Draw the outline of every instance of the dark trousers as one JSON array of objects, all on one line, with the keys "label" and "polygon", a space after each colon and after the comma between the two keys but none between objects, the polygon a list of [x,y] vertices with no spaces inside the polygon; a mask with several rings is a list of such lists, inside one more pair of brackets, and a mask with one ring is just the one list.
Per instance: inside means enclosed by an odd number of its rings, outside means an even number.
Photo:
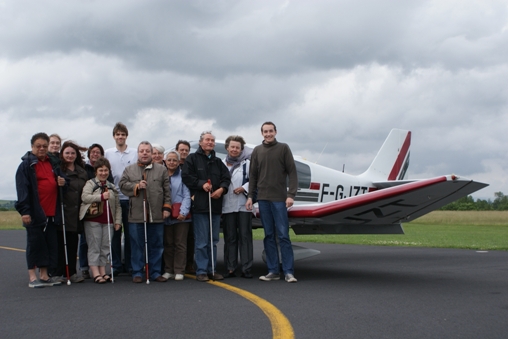
[{"label": "dark trousers", "polygon": [[79,264],[80,270],[89,270],[88,259],[88,245],[87,245],[85,233],[84,232],[78,237],[80,238],[79,243]]},{"label": "dark trousers", "polygon": [[224,260],[228,271],[236,271],[238,264],[238,252],[240,252],[241,272],[250,272],[253,261],[253,249],[252,226],[252,212],[235,212],[233,213],[227,213],[222,215],[223,221],[224,249]]},{"label": "dark trousers", "polygon": [[[113,268],[115,272],[128,272],[132,271],[131,258],[131,248],[129,230],[128,216],[129,210],[129,200],[120,200],[122,211],[122,226],[119,230],[115,230],[113,234],[112,245],[112,254]],[[126,264],[122,265],[122,249],[121,245],[122,231],[122,227],[124,234],[124,258]]]},{"label": "dark trousers", "polygon": [[64,232],[57,230],[58,252],[58,264],[57,268],[51,276],[66,276],[66,262],[65,251],[67,247],[67,255],[69,270],[69,276],[76,274],[77,261],[78,239],[78,232],[65,232],[66,242],[67,246],[66,247],[64,241]]},{"label": "dark trousers", "polygon": [[164,264],[165,262],[164,272],[175,274],[184,274],[185,270],[187,253],[187,236],[190,223],[188,222],[181,222],[169,225],[164,225]]},{"label": "dark trousers", "polygon": [[193,268],[194,262],[194,256],[195,242],[193,226],[193,222],[190,222],[187,237],[187,251],[186,262],[187,262],[186,266],[186,270],[190,268]]},{"label": "dark trousers", "polygon": [[49,272],[56,269],[58,262],[58,245],[56,231],[56,227],[52,216],[48,220],[47,224],[33,227],[26,227],[27,237],[26,257],[28,270],[42,267],[47,267]]}]

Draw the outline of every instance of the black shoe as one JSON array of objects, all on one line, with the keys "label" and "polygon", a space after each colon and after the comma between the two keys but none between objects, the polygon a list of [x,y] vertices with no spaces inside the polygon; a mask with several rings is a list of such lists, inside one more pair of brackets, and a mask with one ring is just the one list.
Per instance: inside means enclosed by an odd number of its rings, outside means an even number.
[{"label": "black shoe", "polygon": [[222,275],[216,272],[214,274],[208,273],[207,275],[210,280],[222,280],[225,278]]},{"label": "black shoe", "polygon": [[242,272],[241,276],[242,278],[251,279],[253,278],[253,275],[249,272]]},{"label": "black shoe", "polygon": [[225,278],[232,278],[236,277],[236,275],[234,271],[230,272],[229,271],[227,272],[222,276]]}]

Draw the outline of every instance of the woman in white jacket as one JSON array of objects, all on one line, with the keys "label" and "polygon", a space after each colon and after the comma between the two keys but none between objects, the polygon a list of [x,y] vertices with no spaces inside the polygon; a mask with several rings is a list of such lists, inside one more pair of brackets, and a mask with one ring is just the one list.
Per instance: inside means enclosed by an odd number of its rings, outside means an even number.
[{"label": "woman in white jacket", "polygon": [[252,232],[252,213],[245,208],[246,199],[246,194],[248,190],[248,177],[250,161],[247,159],[250,155],[249,150],[245,149],[245,140],[240,136],[231,136],[226,139],[225,145],[228,155],[223,161],[229,170],[231,175],[231,183],[227,193],[223,199],[222,217],[223,221],[224,247],[224,260],[226,265],[227,271],[224,277],[229,278],[235,277],[238,264],[238,252],[240,252],[241,276],[248,279],[252,278],[253,247]]}]

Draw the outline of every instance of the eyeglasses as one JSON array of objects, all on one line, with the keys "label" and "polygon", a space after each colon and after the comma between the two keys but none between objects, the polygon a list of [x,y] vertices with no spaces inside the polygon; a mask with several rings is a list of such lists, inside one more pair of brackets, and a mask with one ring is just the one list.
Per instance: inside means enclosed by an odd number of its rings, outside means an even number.
[{"label": "eyeglasses", "polygon": [[49,147],[47,144],[39,145],[41,144],[36,144],[32,146],[33,148],[40,149],[45,149]]}]

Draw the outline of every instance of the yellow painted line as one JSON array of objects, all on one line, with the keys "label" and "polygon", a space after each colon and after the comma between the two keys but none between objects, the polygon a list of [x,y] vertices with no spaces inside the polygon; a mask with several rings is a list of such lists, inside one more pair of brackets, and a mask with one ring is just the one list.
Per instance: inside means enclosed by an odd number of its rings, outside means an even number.
[{"label": "yellow painted line", "polygon": [[[208,281],[208,283],[225,289],[237,294],[253,303],[263,311],[270,321],[272,329],[273,339],[294,339],[294,331],[291,324],[284,314],[273,305],[264,299],[257,296],[249,292],[227,284],[215,281]],[[24,250],[15,248],[0,246],[1,249],[23,252],[27,252]],[[195,276],[186,274],[187,277],[195,279]]]},{"label": "yellow painted line", "polygon": [[[235,293],[250,301],[260,308],[263,311],[270,321],[273,335],[273,339],[294,339],[294,331],[291,324],[284,314],[273,305],[267,301],[249,292],[227,284],[215,281],[208,281],[208,283],[225,289]],[[186,274],[187,277],[195,279],[195,276]]]},{"label": "yellow painted line", "polygon": [[26,250],[19,249],[15,248],[0,246],[0,249],[12,250],[13,251],[26,252]]}]

